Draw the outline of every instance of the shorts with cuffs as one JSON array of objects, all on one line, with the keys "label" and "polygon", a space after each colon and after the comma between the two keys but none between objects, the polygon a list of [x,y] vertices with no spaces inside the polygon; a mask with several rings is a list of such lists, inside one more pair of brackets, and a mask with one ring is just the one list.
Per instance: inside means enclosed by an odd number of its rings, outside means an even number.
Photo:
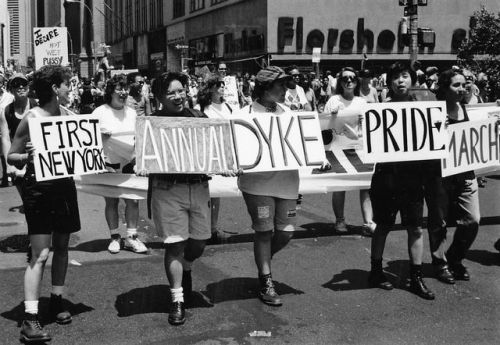
[{"label": "shorts with cuffs", "polygon": [[295,199],[283,199],[275,197],[250,194],[243,192],[243,195],[247,208],[252,220],[252,229],[258,232],[262,232],[275,230],[284,231],[295,231],[295,227],[297,216]]},{"label": "shorts with cuffs", "polygon": [[153,180],[151,202],[152,213],[153,219],[158,235],[164,239],[164,243],[175,243],[184,241],[190,238],[197,240],[208,240],[211,236],[211,223],[210,202],[209,185],[208,181],[193,183],[177,183]]}]

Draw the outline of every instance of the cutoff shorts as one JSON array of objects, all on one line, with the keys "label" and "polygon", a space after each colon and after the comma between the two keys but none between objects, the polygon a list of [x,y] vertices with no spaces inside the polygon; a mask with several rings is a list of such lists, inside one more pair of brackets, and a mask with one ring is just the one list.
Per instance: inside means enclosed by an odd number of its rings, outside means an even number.
[{"label": "cutoff shorts", "polygon": [[296,206],[297,201],[294,199],[285,199],[269,196],[254,195],[243,192],[243,196],[249,213],[252,220],[252,229],[258,232],[272,231],[273,229],[283,231],[295,231],[295,227],[297,215]]},{"label": "cutoff shorts", "polygon": [[153,219],[158,235],[164,239],[164,243],[175,243],[187,240],[189,238],[197,240],[208,240],[211,236],[211,222],[209,185],[208,181],[190,184],[186,183],[169,183],[153,184],[151,203]]}]

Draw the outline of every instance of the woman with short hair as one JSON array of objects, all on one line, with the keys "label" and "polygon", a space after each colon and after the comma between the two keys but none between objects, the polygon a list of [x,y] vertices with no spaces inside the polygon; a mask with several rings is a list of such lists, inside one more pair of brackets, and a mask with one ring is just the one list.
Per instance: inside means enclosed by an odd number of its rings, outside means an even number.
[{"label": "woman with short hair", "polygon": [[51,339],[50,334],[43,329],[38,316],[38,303],[44,269],[52,246],[53,252],[52,265],[51,269],[52,287],[49,307],[51,318],[59,324],[66,324],[72,321],[71,315],[63,305],[62,295],[64,288],[68,262],[68,249],[70,234],[80,230],[80,221],[75,184],[72,178],[63,178],[40,182],[36,181],[33,161],[34,153],[34,148],[31,143],[28,123],[29,119],[63,115],[68,114],[61,106],[69,103],[70,82],[71,72],[65,67],[52,65],[43,67],[34,73],[33,88],[39,101],[39,106],[29,110],[18,126],[8,157],[8,162],[21,170],[26,164],[26,171],[22,187],[23,203],[32,255],[24,277],[25,313],[24,320],[21,326],[21,339],[27,342],[40,341],[47,341]]}]

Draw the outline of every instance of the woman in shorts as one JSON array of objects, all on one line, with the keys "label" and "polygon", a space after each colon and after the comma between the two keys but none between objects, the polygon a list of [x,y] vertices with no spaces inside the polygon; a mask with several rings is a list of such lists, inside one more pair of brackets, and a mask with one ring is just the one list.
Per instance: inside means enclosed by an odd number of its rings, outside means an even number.
[{"label": "woman in shorts", "polygon": [[38,315],[38,303],[44,269],[52,246],[53,252],[51,273],[52,283],[52,289],[49,306],[51,318],[59,324],[66,324],[72,321],[71,315],[63,305],[62,295],[64,288],[68,262],[68,247],[70,234],[80,230],[80,224],[76,190],[73,178],[63,178],[40,182],[36,181],[33,161],[34,149],[30,141],[30,135],[28,125],[28,119],[62,115],[67,115],[61,107],[69,103],[70,81],[71,74],[68,68],[53,65],[43,67],[34,73],[33,88],[39,101],[39,106],[31,109],[21,121],[16,132],[8,157],[8,162],[21,170],[26,164],[26,171],[22,187],[23,203],[32,255],[24,277],[25,313],[21,328],[21,339],[27,342],[34,341],[47,341],[51,339],[49,333],[45,331],[40,323]]}]

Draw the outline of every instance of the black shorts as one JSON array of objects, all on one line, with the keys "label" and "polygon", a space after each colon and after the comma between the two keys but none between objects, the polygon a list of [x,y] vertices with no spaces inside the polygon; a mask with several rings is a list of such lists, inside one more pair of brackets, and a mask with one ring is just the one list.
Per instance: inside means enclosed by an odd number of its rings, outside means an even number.
[{"label": "black shorts", "polygon": [[81,227],[79,213],[76,190],[74,182],[72,178],[65,178],[40,182],[36,182],[33,176],[26,175],[21,187],[24,210],[28,228],[28,235],[45,234],[52,234],[53,232],[64,233],[71,233],[79,231]]},{"label": "black shorts", "polygon": [[421,227],[423,223],[424,187],[426,172],[422,162],[398,162],[396,163],[382,163],[376,165],[371,184],[370,195],[374,217],[373,219],[376,224],[388,227],[392,227],[395,223],[397,213],[400,212],[402,226]]}]

